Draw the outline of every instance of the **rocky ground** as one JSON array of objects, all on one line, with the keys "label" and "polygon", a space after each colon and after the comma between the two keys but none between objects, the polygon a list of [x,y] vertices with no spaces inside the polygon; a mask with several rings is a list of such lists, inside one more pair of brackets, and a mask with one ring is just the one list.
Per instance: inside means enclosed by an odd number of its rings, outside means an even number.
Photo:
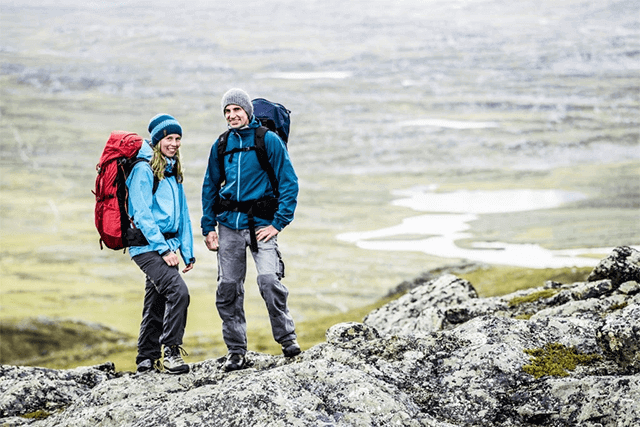
[{"label": "rocky ground", "polygon": [[0,380],[0,422],[4,426],[248,426],[617,426],[631,426],[640,423],[640,252],[627,247],[618,247],[594,269],[586,282],[565,284],[549,281],[542,287],[493,298],[478,298],[472,284],[448,273],[423,283],[387,305],[369,314],[362,323],[341,323],[327,330],[326,341],[291,359],[250,352],[248,369],[231,373],[222,372],[223,359],[203,361],[192,365],[189,375],[115,373],[113,363],[67,370],[2,365]]}]

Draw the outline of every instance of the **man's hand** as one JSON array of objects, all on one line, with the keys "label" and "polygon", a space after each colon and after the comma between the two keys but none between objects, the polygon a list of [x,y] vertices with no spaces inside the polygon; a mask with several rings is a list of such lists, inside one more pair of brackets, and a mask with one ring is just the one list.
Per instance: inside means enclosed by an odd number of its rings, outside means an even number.
[{"label": "man's hand", "polygon": [[266,242],[270,240],[271,238],[276,236],[279,232],[273,225],[269,225],[269,226],[259,229],[256,233],[256,237],[257,241]]},{"label": "man's hand", "polygon": [[194,263],[189,263],[183,270],[183,271],[181,272],[186,273],[192,269],[194,265]]},{"label": "man's hand", "polygon": [[211,231],[206,236],[204,241],[207,248],[211,251],[217,251],[219,248],[218,236],[216,232],[215,231]]},{"label": "man's hand", "polygon": [[170,252],[163,256],[163,260],[167,263],[166,264],[173,267],[179,265],[179,258],[175,252]]}]

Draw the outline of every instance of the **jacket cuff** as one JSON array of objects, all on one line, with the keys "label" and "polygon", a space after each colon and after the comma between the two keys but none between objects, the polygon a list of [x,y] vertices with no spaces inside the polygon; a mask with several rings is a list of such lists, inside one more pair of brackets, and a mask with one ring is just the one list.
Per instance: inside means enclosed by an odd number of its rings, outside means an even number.
[{"label": "jacket cuff", "polygon": [[216,230],[214,226],[213,228],[211,228],[203,229],[202,234],[203,236],[207,236],[209,233],[213,231],[214,233]]}]

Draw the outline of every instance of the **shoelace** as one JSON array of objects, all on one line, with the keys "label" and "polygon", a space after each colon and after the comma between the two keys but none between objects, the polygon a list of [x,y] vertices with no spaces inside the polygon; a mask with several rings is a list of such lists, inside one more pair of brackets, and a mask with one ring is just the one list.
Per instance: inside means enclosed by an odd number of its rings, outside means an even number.
[{"label": "shoelace", "polygon": [[183,364],[184,364],[184,362],[182,358],[182,356],[188,356],[188,353],[180,345],[170,346],[170,353],[169,357],[174,359],[174,360]]}]

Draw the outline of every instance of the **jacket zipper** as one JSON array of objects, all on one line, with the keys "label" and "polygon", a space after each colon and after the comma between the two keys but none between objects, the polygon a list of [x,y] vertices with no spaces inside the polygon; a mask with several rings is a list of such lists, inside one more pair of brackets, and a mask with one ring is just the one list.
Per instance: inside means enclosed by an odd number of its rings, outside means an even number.
[{"label": "jacket zipper", "polygon": [[[241,176],[241,169],[240,165],[241,165],[242,156],[243,152],[241,150],[238,154],[237,175],[237,182],[236,199],[239,203],[240,200]],[[236,214],[236,229],[239,229],[239,224],[240,214],[238,211]],[[235,132],[241,142],[239,148],[243,149],[243,140],[239,132]]]}]

